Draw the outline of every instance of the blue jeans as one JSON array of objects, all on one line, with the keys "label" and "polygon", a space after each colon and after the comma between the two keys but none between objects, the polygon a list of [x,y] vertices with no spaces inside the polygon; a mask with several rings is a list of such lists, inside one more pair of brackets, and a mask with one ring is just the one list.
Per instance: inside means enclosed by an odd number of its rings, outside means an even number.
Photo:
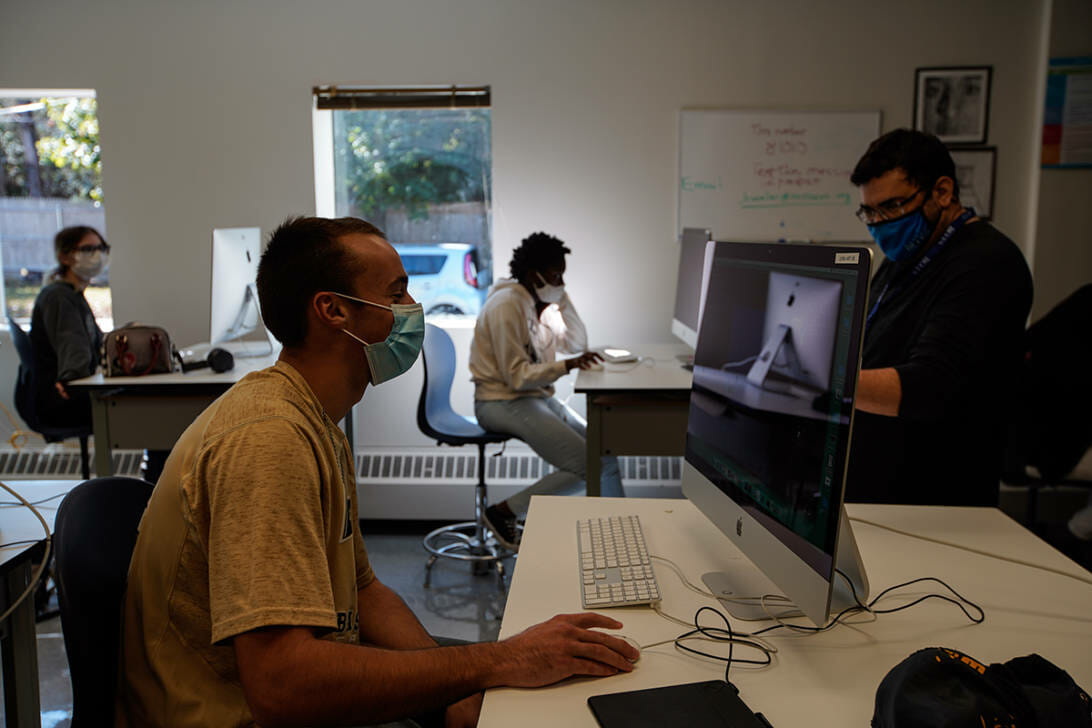
[{"label": "blue jeans", "polygon": [[[586,442],[586,429],[578,415],[554,398],[522,397],[512,400],[475,400],[475,411],[479,424],[488,430],[512,435],[525,442],[541,457],[558,469],[506,500],[508,507],[520,517],[525,517],[532,495],[567,495],[582,492],[585,488],[587,447]],[[624,497],[617,459],[613,457],[602,457],[601,496]]]}]

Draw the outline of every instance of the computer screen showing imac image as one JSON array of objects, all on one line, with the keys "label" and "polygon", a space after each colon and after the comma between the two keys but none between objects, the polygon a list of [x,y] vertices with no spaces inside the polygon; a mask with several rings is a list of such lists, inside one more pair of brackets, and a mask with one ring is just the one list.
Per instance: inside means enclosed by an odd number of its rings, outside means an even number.
[{"label": "computer screen showing imac image", "polygon": [[[858,374],[868,279],[868,253],[855,257],[856,264],[836,265],[834,247],[716,243],[695,361],[682,491],[753,562],[726,559],[726,571],[704,579],[715,592],[740,598],[784,593],[793,605],[727,600],[725,605],[732,614],[749,619],[765,618],[767,609],[782,613],[801,612],[817,623],[825,623],[836,583],[846,587],[836,568],[853,578],[861,599],[868,590],[854,542],[841,506],[852,419],[852,400]],[[755,364],[765,352],[771,353],[761,377],[755,383]],[[850,600],[848,588],[836,598]]]},{"label": "computer screen showing imac image", "polygon": [[829,390],[834,343],[843,283],[838,280],[813,278],[802,275],[772,272],[769,277],[762,347],[756,360],[748,372],[748,381],[757,386],[774,391],[793,392],[793,383],[810,388],[817,394]]},{"label": "computer screen showing imac image", "polygon": [[242,337],[256,329],[260,319],[260,314],[255,283],[260,256],[260,228],[228,228],[213,230],[210,317],[210,344],[215,345]]}]

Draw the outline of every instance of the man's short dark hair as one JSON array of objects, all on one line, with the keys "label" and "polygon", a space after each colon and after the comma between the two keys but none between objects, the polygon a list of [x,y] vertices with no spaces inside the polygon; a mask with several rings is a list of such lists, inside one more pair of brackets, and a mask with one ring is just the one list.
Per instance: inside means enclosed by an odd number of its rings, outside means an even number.
[{"label": "man's short dark hair", "polygon": [[373,235],[385,239],[384,233],[377,227],[361,219],[349,217],[332,219],[315,217],[294,217],[286,220],[271,235],[258,267],[257,286],[263,321],[268,330],[286,347],[302,346],[307,333],[307,310],[314,295],[321,291],[353,293],[353,280],[363,272],[363,264],[340,239],[351,234]]},{"label": "man's short dark hair", "polygon": [[959,189],[954,163],[947,148],[936,136],[919,131],[902,128],[886,133],[872,142],[854,169],[849,181],[856,186],[861,186],[895,169],[901,169],[905,174],[907,181],[922,189],[930,190],[940,177],[946,176],[952,179],[955,199],[959,199]]},{"label": "man's short dark hair", "polygon": [[560,266],[564,261],[564,256],[572,251],[560,240],[543,232],[536,232],[523,239],[520,246],[514,250],[509,267],[511,276],[517,280],[521,280],[530,270],[541,271],[553,267]]}]

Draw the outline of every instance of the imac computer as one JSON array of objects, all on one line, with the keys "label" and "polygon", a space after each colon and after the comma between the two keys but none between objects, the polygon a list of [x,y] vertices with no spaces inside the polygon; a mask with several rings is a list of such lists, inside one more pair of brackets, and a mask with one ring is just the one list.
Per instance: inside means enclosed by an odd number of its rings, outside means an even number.
[{"label": "imac computer", "polygon": [[[752,562],[725,553],[724,571],[703,575],[704,581],[734,616],[744,619],[768,619],[767,609],[787,617],[785,602],[757,600],[764,594],[784,594],[799,612],[823,626],[831,614],[855,603],[846,580],[851,580],[859,600],[867,600],[868,584],[842,503],[864,329],[871,254],[867,249],[843,246],[714,242],[711,246],[708,288],[695,356],[682,491]],[[755,375],[756,352],[770,355],[762,377]],[[765,386],[776,378],[784,387]]]},{"label": "imac computer", "polygon": [[[210,322],[210,346],[216,346],[237,340],[256,329],[261,320],[256,284],[257,271],[260,258],[260,228],[213,229]],[[236,356],[245,356],[249,353],[256,355],[269,353],[265,350],[250,352],[249,347],[237,345],[230,347]]]},{"label": "imac computer", "polygon": [[708,242],[712,240],[711,230],[698,228],[684,228],[681,242],[674,312],[671,327],[672,334],[681,340],[692,350],[696,348],[703,300],[705,290],[703,285],[708,269],[706,250]]}]

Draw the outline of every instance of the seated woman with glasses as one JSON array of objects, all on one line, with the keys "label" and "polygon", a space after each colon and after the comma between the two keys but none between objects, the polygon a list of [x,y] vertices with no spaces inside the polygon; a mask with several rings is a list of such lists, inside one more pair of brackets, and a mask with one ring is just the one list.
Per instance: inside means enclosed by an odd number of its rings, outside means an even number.
[{"label": "seated woman with glasses", "polygon": [[55,237],[54,245],[57,266],[35,300],[30,335],[34,349],[37,369],[37,407],[41,421],[53,426],[77,426],[91,423],[90,403],[87,394],[68,391],[67,382],[94,374],[97,368],[103,335],[83,293],[91,281],[107,269],[110,247],[95,229],[85,226],[63,228]]}]

